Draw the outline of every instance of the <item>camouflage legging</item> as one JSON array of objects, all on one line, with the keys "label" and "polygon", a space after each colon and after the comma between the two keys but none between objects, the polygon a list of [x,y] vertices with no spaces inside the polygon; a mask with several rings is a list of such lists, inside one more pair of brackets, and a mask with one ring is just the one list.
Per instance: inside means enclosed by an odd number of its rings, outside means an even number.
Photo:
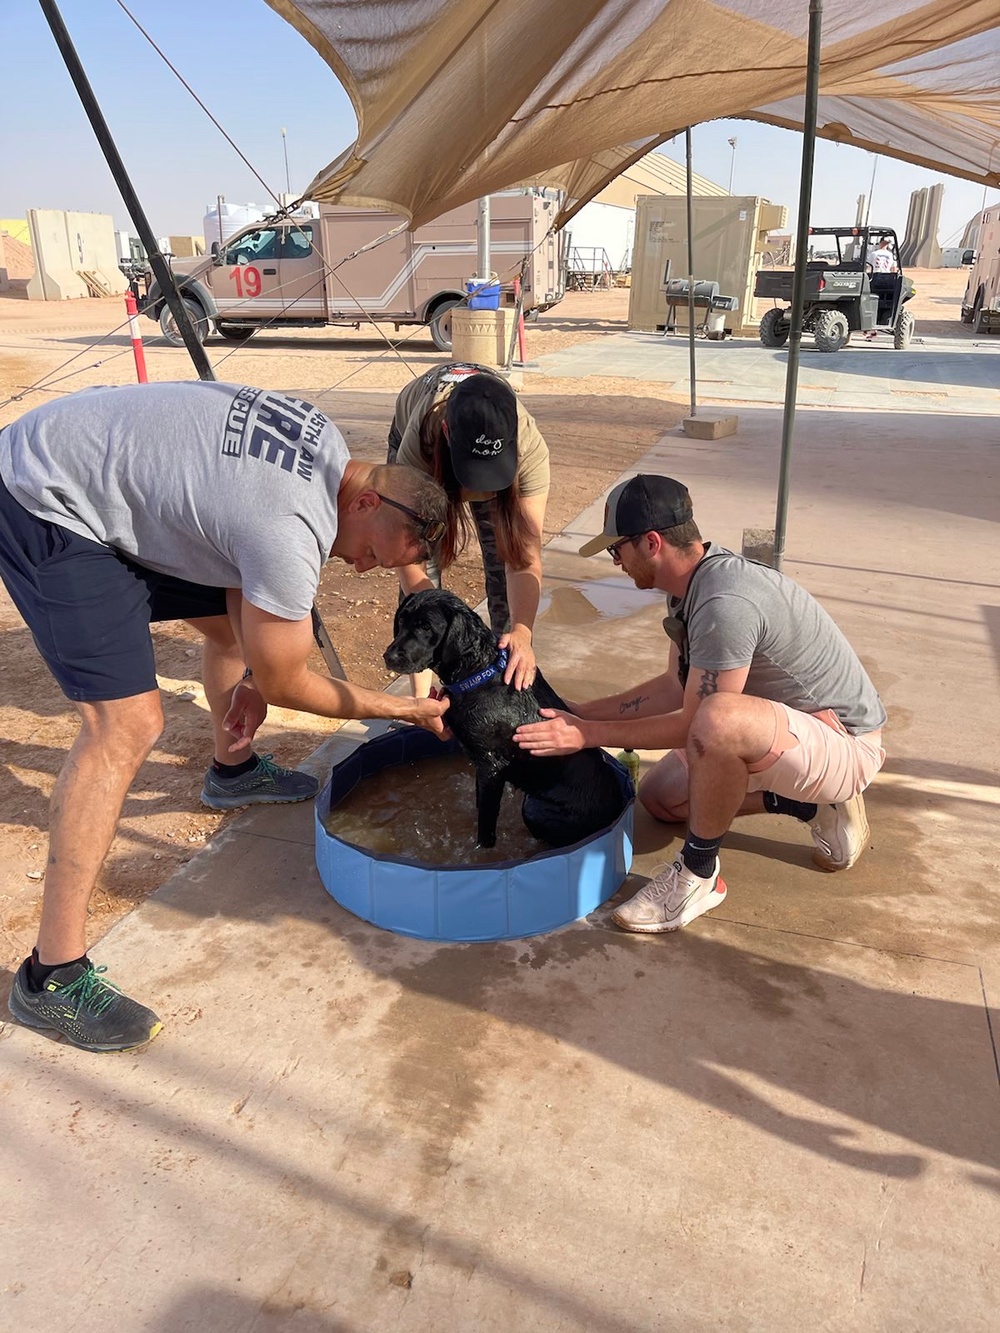
[{"label": "camouflage legging", "polygon": [[[510,629],[510,614],[507,596],[506,573],[504,564],[497,552],[496,537],[487,501],[475,501],[469,503],[482,552],[486,595],[491,627],[499,637]],[[387,463],[396,463],[401,438],[394,423],[390,426],[387,454]],[[426,565],[427,576],[436,587],[441,587],[441,571],[433,557]]]}]

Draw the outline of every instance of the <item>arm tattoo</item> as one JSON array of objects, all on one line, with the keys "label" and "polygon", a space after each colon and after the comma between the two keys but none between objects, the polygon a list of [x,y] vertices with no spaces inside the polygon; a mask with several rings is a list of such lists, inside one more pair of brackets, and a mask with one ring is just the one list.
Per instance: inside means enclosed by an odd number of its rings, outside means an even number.
[{"label": "arm tattoo", "polygon": [[646,702],[650,696],[643,696],[640,694],[629,700],[621,703],[619,707],[621,715],[629,712],[636,712],[642,703]]},{"label": "arm tattoo", "polygon": [[697,691],[698,698],[705,698],[718,692],[718,681],[719,671],[715,670],[707,670],[702,672],[701,683]]}]

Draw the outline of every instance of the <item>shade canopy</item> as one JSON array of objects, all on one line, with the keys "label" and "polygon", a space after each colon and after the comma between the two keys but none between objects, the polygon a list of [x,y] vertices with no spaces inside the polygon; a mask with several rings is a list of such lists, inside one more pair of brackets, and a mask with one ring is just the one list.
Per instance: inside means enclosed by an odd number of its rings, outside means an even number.
[{"label": "shade canopy", "polygon": [[[802,128],[808,18],[807,0],[417,0],[267,0],[271,7],[297,28],[334,70],[351,98],[360,124],[357,141],[316,176],[305,193],[310,199],[394,210],[420,224],[473,199],[516,184],[537,183],[562,188],[567,197],[561,223],[632,162],[688,125],[734,116],[795,129]],[[997,0],[884,0],[865,6],[855,0],[824,0],[819,135],[995,187],[1000,186],[1000,34]]]}]

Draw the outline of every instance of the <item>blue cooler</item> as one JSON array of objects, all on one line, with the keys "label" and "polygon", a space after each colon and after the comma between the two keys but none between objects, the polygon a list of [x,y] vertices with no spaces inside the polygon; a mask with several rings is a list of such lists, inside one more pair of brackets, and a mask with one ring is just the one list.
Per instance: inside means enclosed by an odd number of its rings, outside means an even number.
[{"label": "blue cooler", "polygon": [[470,295],[467,306],[471,309],[498,309],[500,304],[500,293],[501,289],[499,281],[489,281],[475,278],[465,282],[466,290]]}]

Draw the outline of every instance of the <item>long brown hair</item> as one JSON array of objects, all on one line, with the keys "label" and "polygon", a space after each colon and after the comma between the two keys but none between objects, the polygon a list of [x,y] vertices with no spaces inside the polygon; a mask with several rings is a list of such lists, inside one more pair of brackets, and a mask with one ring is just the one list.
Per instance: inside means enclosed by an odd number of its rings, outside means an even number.
[{"label": "long brown hair", "polygon": [[[472,516],[462,497],[462,488],[454,473],[447,438],[442,427],[448,402],[444,399],[431,407],[424,415],[420,429],[420,454],[430,473],[446,492],[449,500],[446,531],[438,549],[439,566],[443,569],[451,565],[466,546],[474,530]],[[488,501],[490,518],[495,531],[498,554],[505,564],[516,570],[524,568],[528,562],[530,527],[521,506],[519,479],[516,474],[511,484]]]}]

